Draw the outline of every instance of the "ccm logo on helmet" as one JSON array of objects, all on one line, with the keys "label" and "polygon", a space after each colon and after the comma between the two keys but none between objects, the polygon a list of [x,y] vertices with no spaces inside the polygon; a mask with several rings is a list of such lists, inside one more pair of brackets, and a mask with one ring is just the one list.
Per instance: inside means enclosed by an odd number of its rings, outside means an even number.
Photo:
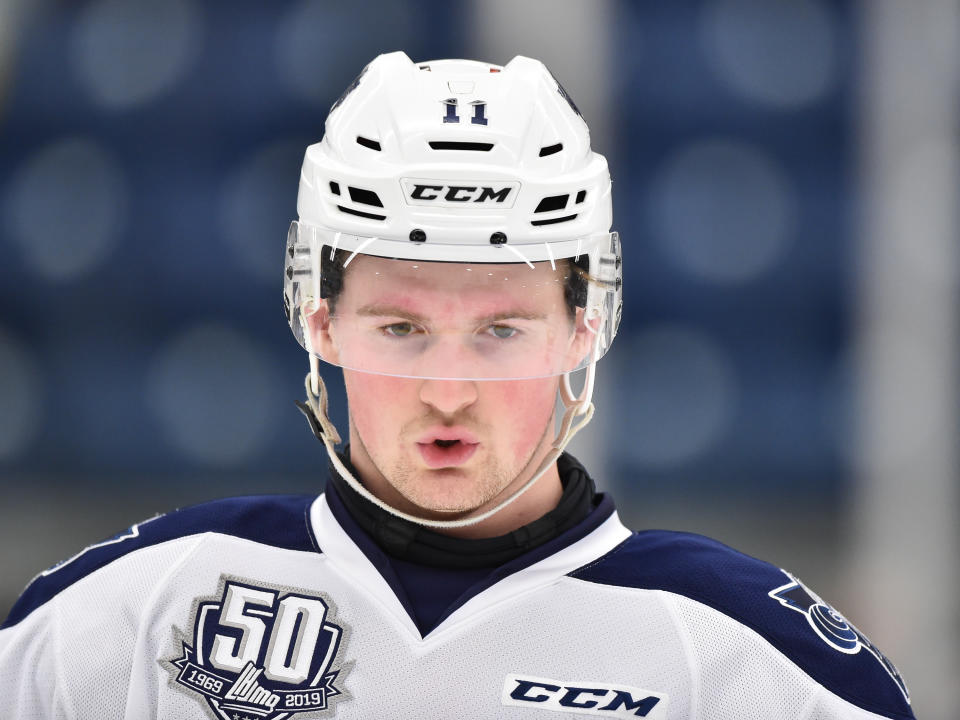
[{"label": "ccm logo on helmet", "polygon": [[639,717],[655,720],[666,717],[668,695],[635,688],[588,681],[564,681],[511,674],[506,677],[502,692],[502,704],[506,706],[533,707],[571,713],[633,718]]},{"label": "ccm logo on helmet", "polygon": [[512,208],[521,183],[507,181],[499,182],[460,180],[455,181],[408,178],[401,179],[407,203],[413,205],[424,205],[438,207],[467,207],[474,208],[481,207]]}]

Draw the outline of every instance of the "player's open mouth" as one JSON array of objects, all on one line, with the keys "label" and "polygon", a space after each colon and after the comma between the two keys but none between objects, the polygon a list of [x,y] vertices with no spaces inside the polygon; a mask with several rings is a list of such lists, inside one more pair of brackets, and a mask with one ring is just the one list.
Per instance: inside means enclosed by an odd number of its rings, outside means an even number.
[{"label": "player's open mouth", "polygon": [[455,467],[466,463],[476,451],[479,445],[470,434],[450,433],[441,433],[439,438],[435,433],[431,433],[417,441],[417,447],[426,465],[431,468]]}]

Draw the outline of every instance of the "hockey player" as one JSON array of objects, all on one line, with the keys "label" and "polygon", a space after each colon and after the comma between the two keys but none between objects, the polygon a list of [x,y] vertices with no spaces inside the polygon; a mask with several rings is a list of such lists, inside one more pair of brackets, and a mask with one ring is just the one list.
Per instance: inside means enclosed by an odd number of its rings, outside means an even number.
[{"label": "hockey player", "polygon": [[[792,575],[700,536],[659,531],[630,532],[619,522],[611,498],[597,492],[586,470],[562,449],[590,417],[594,370],[616,334],[621,308],[621,243],[611,228],[610,178],[604,158],[590,151],[587,128],[573,102],[541,63],[520,56],[504,67],[455,59],[415,65],[401,52],[377,57],[332,108],[323,140],[307,149],[300,181],[298,216],[288,234],[284,297],[289,324],[311,359],[303,410],[333,463],[326,492],[318,497],[250,497],[213,502],[144,521],[42,573],[29,585],[0,630],[0,718],[213,718],[222,720],[304,718],[553,718],[557,714],[674,719],[775,719],[912,718],[907,689],[893,665],[850,623]],[[319,361],[342,367],[350,410],[349,443],[338,453],[339,434],[328,418]],[[586,375],[578,394],[568,379],[576,370]]]}]

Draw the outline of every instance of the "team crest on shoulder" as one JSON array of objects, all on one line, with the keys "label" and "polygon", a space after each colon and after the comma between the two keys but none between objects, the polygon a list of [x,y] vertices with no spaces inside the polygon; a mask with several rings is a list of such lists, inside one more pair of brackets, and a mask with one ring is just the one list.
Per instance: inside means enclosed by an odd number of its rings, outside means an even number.
[{"label": "team crest on shoulder", "polygon": [[302,714],[304,718],[324,717],[337,697],[344,695],[338,676],[341,672],[334,665],[345,636],[345,625],[334,623],[335,609],[330,598],[322,594],[223,576],[217,596],[197,600],[194,606],[190,636],[178,632],[182,655],[165,661],[176,687],[194,695],[209,708],[217,720],[281,720]]},{"label": "team crest on shoulder", "polygon": [[857,654],[864,648],[877,660],[898,686],[906,701],[910,702],[909,692],[902,678],[894,665],[869,639],[839,613],[808,588],[798,579],[789,573],[783,571],[791,581],[768,592],[769,596],[785,607],[804,615],[808,623],[822,641],[835,650],[847,654]]}]

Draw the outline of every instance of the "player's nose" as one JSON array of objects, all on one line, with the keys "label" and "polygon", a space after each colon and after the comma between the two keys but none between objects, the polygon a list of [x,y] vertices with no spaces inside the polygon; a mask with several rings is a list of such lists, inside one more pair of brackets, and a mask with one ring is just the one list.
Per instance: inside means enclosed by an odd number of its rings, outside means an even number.
[{"label": "player's nose", "polygon": [[460,380],[424,380],[420,387],[419,397],[422,402],[432,407],[441,413],[450,415],[468,407],[476,401],[478,396],[476,382]]}]

